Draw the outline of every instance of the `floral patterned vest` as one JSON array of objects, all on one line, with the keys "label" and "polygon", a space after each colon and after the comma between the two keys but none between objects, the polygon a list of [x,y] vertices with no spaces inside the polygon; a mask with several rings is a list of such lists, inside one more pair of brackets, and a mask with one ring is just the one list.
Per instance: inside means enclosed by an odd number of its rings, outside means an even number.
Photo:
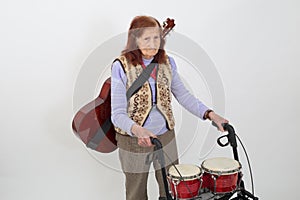
[{"label": "floral patterned vest", "polygon": [[[172,97],[171,90],[172,73],[171,66],[167,58],[167,64],[160,64],[157,66],[156,87],[156,105],[158,110],[159,110],[166,120],[168,129],[171,130],[173,129],[175,124],[171,104]],[[147,80],[142,87],[129,99],[127,109],[129,117],[139,125],[142,126],[146,120],[152,108],[153,103],[152,100],[152,93],[150,85]],[[126,74],[127,78],[127,82],[126,89],[128,90],[133,83],[142,72],[144,68],[140,65],[135,66],[127,62],[126,56],[121,56],[116,60],[119,60]],[[123,134],[127,134],[126,132],[115,126],[115,130],[119,133]]]}]

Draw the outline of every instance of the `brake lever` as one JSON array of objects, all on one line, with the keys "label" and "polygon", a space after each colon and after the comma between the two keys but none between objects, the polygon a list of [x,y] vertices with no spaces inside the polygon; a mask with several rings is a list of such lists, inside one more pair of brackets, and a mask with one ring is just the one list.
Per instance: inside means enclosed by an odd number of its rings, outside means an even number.
[{"label": "brake lever", "polygon": [[[222,147],[228,146],[229,144],[228,135],[224,135],[222,136],[217,139],[217,143]],[[225,137],[227,137],[227,143],[225,143],[225,144],[221,142],[221,139]]]}]

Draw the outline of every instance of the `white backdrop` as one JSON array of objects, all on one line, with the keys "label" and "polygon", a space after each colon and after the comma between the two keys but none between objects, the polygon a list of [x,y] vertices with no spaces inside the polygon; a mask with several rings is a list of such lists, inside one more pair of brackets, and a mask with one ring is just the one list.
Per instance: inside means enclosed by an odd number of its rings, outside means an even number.
[{"label": "white backdrop", "polygon": [[[300,28],[300,3],[296,0],[260,0],[172,1],[97,1],[93,0],[77,1],[64,0],[36,1],[5,0],[0,2],[0,56],[1,131],[0,150],[0,199],[8,200],[69,199],[77,200],[86,199],[124,199],[124,178],[120,171],[101,163],[101,159],[111,163],[118,168],[117,152],[98,157],[86,149],[73,134],[71,128],[71,121],[75,111],[73,104],[73,93],[76,80],[84,62],[97,47],[114,36],[127,31],[130,22],[134,16],[143,14],[153,16],[162,21],[167,17],[175,18],[177,24],[175,31],[186,36],[202,47],[213,62],[222,80],[225,96],[225,117],[229,119],[241,137],[251,158],[256,194],[262,199],[295,199],[300,196],[297,190],[299,186],[297,170],[300,166],[299,155],[300,129],[298,125],[300,106],[299,82]],[[193,141],[193,148],[186,150],[179,147],[182,162],[200,162],[196,147],[203,141],[200,136]],[[149,180],[149,199],[157,199],[157,188],[152,174]],[[222,155],[231,156],[230,148],[224,149],[215,146],[209,156]],[[247,189],[251,190],[248,171],[243,154],[240,148],[240,154],[243,165]],[[199,121],[198,128],[206,131],[210,123]],[[209,91],[204,91],[204,100],[209,104]],[[187,132],[195,132],[194,127],[184,127]],[[178,67],[183,73],[184,69],[178,57]],[[197,80],[191,80],[190,88],[197,84]],[[179,109],[176,116],[182,116]],[[86,100],[94,98],[90,95]]]}]

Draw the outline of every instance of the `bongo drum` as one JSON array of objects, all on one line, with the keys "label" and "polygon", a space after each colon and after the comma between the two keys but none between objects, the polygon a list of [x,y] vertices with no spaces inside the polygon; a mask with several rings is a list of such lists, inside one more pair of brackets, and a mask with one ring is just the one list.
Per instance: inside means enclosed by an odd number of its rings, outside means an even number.
[{"label": "bongo drum", "polygon": [[203,162],[201,166],[204,172],[202,179],[203,179],[203,183],[202,188],[208,188],[211,192],[216,193],[226,193],[231,192],[237,189],[238,174],[241,168],[241,166],[239,162],[235,160],[228,158],[220,157],[218,158],[214,158],[208,159],[204,161]]},{"label": "bongo drum", "polygon": [[172,166],[169,168],[168,175],[168,179],[173,198],[178,199],[189,199],[198,196],[202,181],[201,176],[202,176],[202,172],[201,168],[195,165],[181,164],[177,164],[179,165]]}]

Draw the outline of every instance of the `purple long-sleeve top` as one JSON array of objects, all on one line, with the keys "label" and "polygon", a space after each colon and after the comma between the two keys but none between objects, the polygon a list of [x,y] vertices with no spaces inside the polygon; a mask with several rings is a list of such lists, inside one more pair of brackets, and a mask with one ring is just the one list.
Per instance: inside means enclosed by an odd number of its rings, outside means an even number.
[{"label": "purple long-sleeve top", "polygon": [[[127,78],[125,73],[120,62],[119,61],[115,61],[112,66],[111,81],[111,101],[112,113],[111,118],[112,122],[116,127],[120,128],[125,131],[130,135],[132,135],[131,128],[135,123],[128,115],[127,111],[127,107],[126,88]],[[173,58],[169,57],[170,65],[171,63],[172,74],[171,91],[174,96],[181,105],[190,112],[200,118],[203,119],[204,114],[209,108],[205,105],[199,100],[190,93],[185,87],[177,71],[177,67],[175,62]],[[158,109],[154,105],[150,113],[143,126],[145,128],[157,135],[163,134],[168,130],[165,119]],[[155,81],[151,76],[149,79],[150,86],[151,86],[153,102],[155,102],[156,96],[155,97],[156,92]],[[146,59],[142,58],[145,66],[149,65],[152,59]]]}]

